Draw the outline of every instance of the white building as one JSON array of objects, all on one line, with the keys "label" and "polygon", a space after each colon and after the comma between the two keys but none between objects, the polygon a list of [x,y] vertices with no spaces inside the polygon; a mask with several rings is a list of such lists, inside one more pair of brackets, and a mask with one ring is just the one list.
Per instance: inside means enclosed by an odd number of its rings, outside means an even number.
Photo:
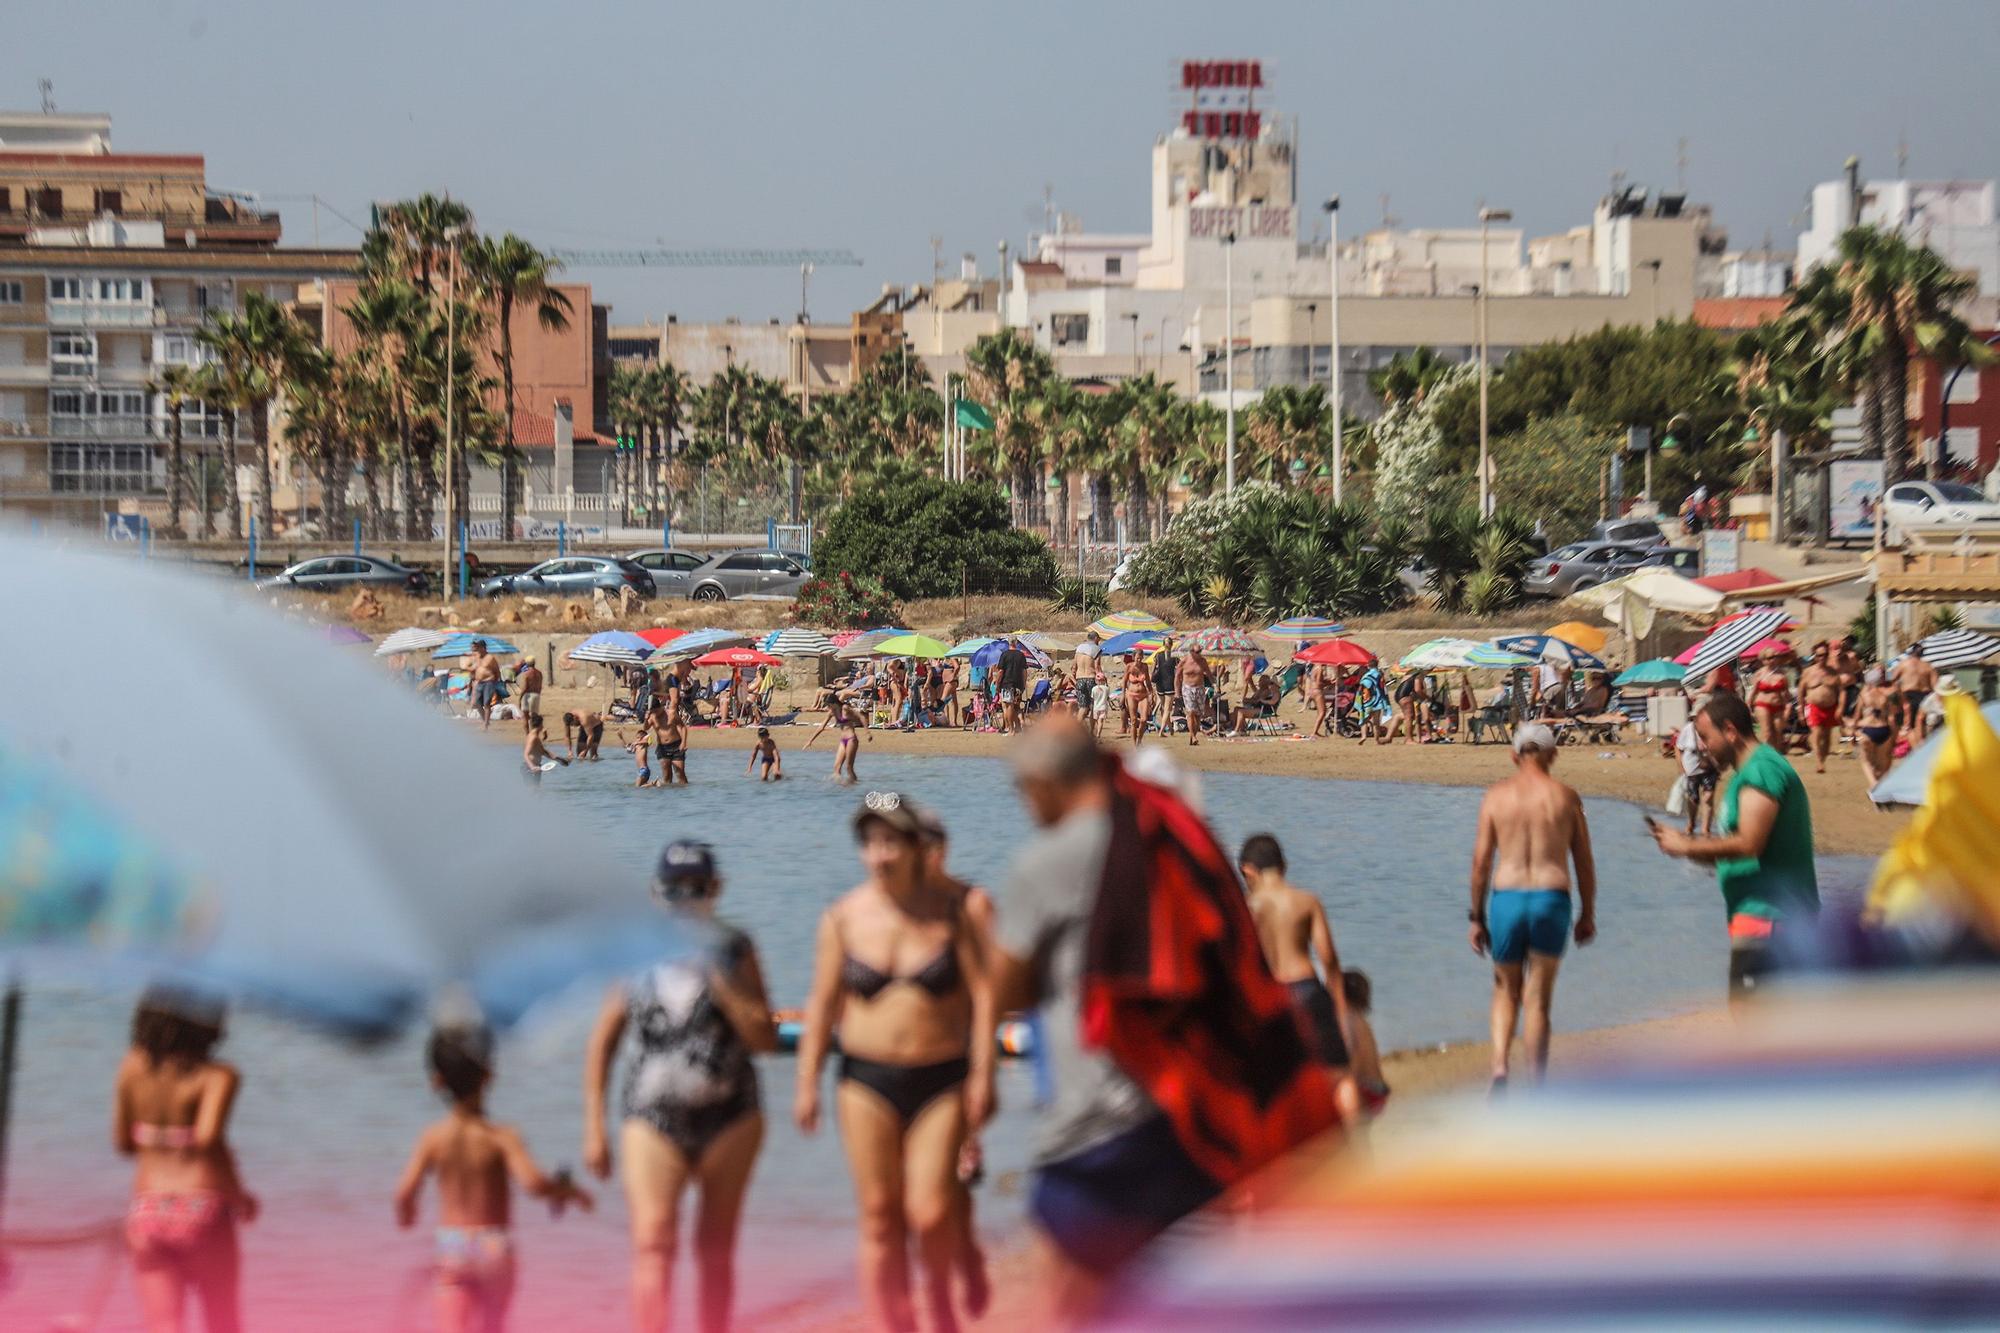
[{"label": "white building", "polygon": [[[1897,232],[1912,242],[1934,249],[1953,267],[1976,274],[1981,297],[2000,297],[2000,221],[1996,221],[1996,186],[1994,181],[1890,181],[1871,181],[1859,187],[1859,223]],[[1853,185],[1843,180],[1819,183],[1812,191],[1810,227],[1798,237],[1798,262],[1801,273],[1823,262],[1835,251],[1840,234],[1857,223]]]}]

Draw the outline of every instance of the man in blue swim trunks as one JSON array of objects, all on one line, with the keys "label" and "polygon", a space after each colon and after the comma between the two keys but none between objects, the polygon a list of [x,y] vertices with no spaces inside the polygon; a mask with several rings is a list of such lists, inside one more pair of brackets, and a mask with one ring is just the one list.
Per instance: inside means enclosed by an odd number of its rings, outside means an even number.
[{"label": "man in blue swim trunks", "polygon": [[[1549,776],[1558,743],[1546,723],[1528,722],[1517,730],[1512,743],[1516,773],[1487,791],[1480,810],[1471,877],[1470,943],[1477,954],[1490,955],[1495,968],[1491,1014],[1493,1087],[1505,1087],[1514,1032],[1525,1002],[1524,1048],[1537,1080],[1545,1073],[1549,1054],[1552,996],[1560,958],[1571,935],[1580,946],[1594,939],[1595,869],[1584,809],[1576,791]],[[1579,907],[1572,926],[1571,865],[1573,860]]]}]

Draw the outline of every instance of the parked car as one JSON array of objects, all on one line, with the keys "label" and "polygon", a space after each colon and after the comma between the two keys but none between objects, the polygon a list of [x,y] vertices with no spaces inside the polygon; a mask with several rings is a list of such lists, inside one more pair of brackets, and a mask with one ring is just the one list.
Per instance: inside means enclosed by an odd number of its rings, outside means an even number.
[{"label": "parked car", "polygon": [[589,597],[597,588],[614,595],[627,586],[643,598],[656,597],[658,589],[653,576],[645,569],[632,561],[613,557],[567,556],[545,561],[521,573],[497,575],[486,579],[477,585],[478,596],[489,598],[508,595],[540,595],[566,597]]},{"label": "parked car", "polygon": [[623,558],[642,567],[651,575],[661,595],[668,597],[684,597],[688,592],[692,573],[707,563],[708,557],[700,553],[678,548],[652,548],[630,552]]},{"label": "parked car", "polygon": [[1599,541],[1586,541],[1570,544],[1531,564],[1521,586],[1526,595],[1560,600],[1574,592],[1617,578],[1639,567],[1647,552],[1646,547]]},{"label": "parked car", "polygon": [[1645,549],[1635,568],[1662,567],[1688,578],[1698,577],[1700,570],[1700,552],[1697,548],[1660,545]]},{"label": "parked car", "polygon": [[301,591],[334,592],[364,586],[380,589],[394,589],[420,595],[428,590],[430,580],[427,573],[382,558],[365,555],[345,555],[315,558],[299,562],[268,578],[259,580],[257,587],[266,590],[296,589]]},{"label": "parked car", "polygon": [[1666,545],[1666,537],[1658,522],[1649,518],[1621,518],[1603,520],[1596,524],[1587,540],[1591,542],[1612,543],[1650,547]]},{"label": "parked car", "polygon": [[810,577],[808,570],[786,552],[766,549],[754,549],[723,553],[712,558],[689,576],[688,596],[693,600],[712,601],[745,598],[786,599],[793,597]]},{"label": "parked car", "polygon": [[2000,505],[1991,501],[1978,489],[1960,482],[1942,481],[1907,481],[1890,486],[1884,497],[1884,524],[1892,540],[1899,540],[1902,534],[1909,531],[1954,533],[1972,530],[1991,531],[2000,530]]}]

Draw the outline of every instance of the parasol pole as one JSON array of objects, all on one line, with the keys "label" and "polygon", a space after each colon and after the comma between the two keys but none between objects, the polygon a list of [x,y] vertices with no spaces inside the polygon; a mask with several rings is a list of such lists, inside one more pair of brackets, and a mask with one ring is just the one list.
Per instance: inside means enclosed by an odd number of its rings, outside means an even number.
[{"label": "parasol pole", "polygon": [[[14,1076],[16,1064],[17,1038],[22,995],[18,974],[10,972],[4,997],[0,999],[0,1219],[4,1219],[7,1177],[7,1154]],[[0,1268],[4,1268],[4,1258],[0,1258]]]}]

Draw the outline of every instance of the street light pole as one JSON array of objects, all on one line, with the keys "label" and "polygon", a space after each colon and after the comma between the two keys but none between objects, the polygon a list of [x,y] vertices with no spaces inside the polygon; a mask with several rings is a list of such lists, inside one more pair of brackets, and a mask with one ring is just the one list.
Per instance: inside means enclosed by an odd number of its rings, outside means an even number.
[{"label": "street light pole", "polygon": [[1662,262],[1659,258],[1643,262],[1643,266],[1650,271],[1649,305],[1649,327],[1657,325],[1659,321],[1658,296],[1658,285]]},{"label": "street light pole", "polygon": [[1141,372],[1141,360],[1139,334],[1139,326],[1140,316],[1137,310],[1127,313],[1127,318],[1131,324],[1131,341],[1133,361],[1133,372],[1135,379]]},{"label": "street light pole", "polygon": [[1226,360],[1225,376],[1226,408],[1225,486],[1225,494],[1233,493],[1236,471],[1236,415],[1234,362],[1235,358],[1233,318],[1233,253],[1236,237],[1233,230],[1226,233],[1223,239],[1225,251],[1225,326],[1223,331]]},{"label": "street light pole", "polygon": [[454,225],[445,231],[448,249],[447,288],[447,352],[444,377],[445,411],[443,458],[445,509],[441,526],[443,535],[443,558],[441,576],[446,601],[453,601],[456,584],[452,570],[453,546],[453,529],[455,517],[455,470],[453,459],[455,416],[455,283],[460,229]]},{"label": "street light pole", "polygon": [[1342,426],[1342,401],[1338,285],[1338,212],[1340,200],[1337,194],[1329,197],[1324,205],[1329,221],[1329,274],[1330,294],[1329,311],[1330,333],[1329,394],[1332,429],[1332,492],[1335,503],[1341,503],[1343,496],[1344,446]]},{"label": "street light pole", "polygon": [[1484,519],[1494,512],[1490,470],[1489,421],[1489,368],[1488,291],[1490,284],[1488,257],[1488,237],[1490,223],[1511,221],[1512,215],[1508,210],[1482,207],[1479,212],[1480,230],[1480,282],[1476,291],[1478,351],[1479,447],[1479,512]]}]

